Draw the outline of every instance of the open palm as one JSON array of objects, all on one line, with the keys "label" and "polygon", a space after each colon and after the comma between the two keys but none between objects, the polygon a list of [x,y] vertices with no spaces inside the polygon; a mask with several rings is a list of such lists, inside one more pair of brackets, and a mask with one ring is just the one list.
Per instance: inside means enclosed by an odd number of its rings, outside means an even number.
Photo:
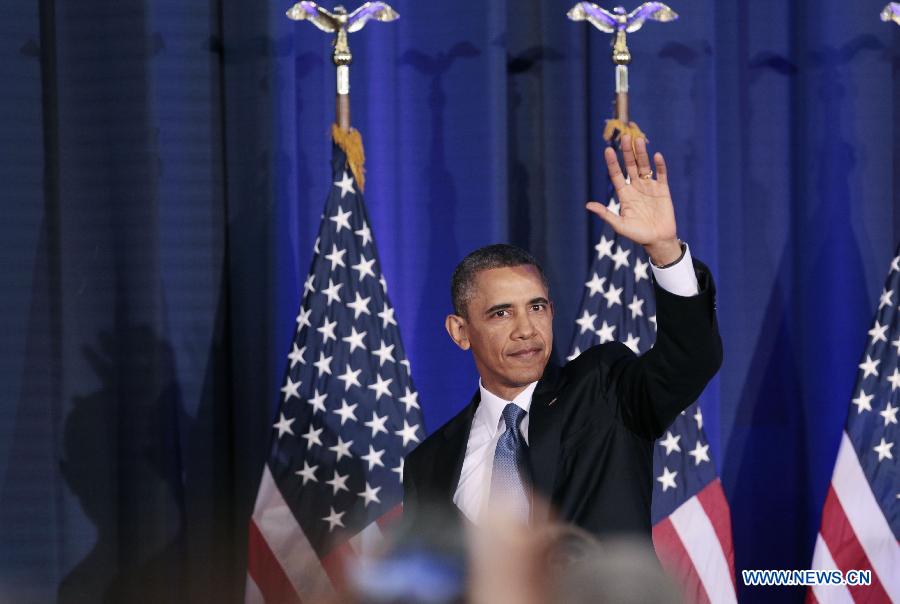
[{"label": "open palm", "polygon": [[644,139],[635,140],[633,149],[631,137],[626,135],[622,138],[623,157],[629,181],[624,176],[613,148],[607,147],[604,154],[610,176],[620,204],[620,210],[618,216],[598,202],[588,202],[587,208],[609,224],[616,233],[648,248],[676,243],[676,224],[673,205],[667,179],[666,163],[660,153],[655,153],[656,178],[654,178]]}]

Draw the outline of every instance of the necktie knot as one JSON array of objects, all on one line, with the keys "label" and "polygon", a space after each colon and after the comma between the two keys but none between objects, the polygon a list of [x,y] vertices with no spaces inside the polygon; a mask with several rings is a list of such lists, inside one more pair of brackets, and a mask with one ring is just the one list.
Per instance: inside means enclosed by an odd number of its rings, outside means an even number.
[{"label": "necktie knot", "polygon": [[520,434],[519,428],[527,413],[524,409],[513,403],[508,403],[501,414],[507,431],[511,431],[517,438]]}]

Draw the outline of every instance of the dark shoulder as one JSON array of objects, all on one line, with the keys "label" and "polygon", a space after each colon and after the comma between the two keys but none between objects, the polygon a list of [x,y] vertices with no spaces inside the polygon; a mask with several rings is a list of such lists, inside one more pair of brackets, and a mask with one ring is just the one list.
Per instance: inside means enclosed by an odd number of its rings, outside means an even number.
[{"label": "dark shoulder", "polygon": [[599,369],[608,369],[623,359],[636,357],[632,350],[620,342],[614,341],[593,346],[583,352],[577,357],[566,364],[563,369],[563,373],[570,377],[575,377],[585,374],[595,372]]},{"label": "dark shoulder", "polygon": [[472,419],[476,402],[474,400],[463,408],[460,412],[431,434],[414,449],[406,455],[405,465],[411,462],[415,465],[417,461],[427,459],[434,455],[442,442],[447,438],[453,435],[458,430],[465,430]]}]

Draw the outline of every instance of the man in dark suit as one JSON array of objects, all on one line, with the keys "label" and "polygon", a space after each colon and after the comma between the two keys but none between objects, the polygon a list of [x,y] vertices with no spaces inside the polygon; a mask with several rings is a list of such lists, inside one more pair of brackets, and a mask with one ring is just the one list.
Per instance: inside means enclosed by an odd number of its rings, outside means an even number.
[{"label": "man in dark suit", "polygon": [[625,180],[614,152],[607,148],[605,159],[622,208],[618,216],[594,201],[586,205],[618,233],[646,247],[654,272],[658,332],[655,346],[640,358],[618,341],[593,347],[560,369],[547,364],[551,354],[553,309],[543,271],[528,253],[512,246],[496,245],[477,250],[463,260],[454,273],[452,287],[454,314],[447,316],[446,329],[459,348],[471,350],[480,376],[479,389],[469,405],[409,454],[404,465],[404,506],[413,517],[427,505],[452,506],[477,525],[489,503],[502,501],[503,509],[523,520],[537,521],[544,513],[536,501],[547,501],[558,517],[598,535],[626,532],[650,537],[653,443],[681,411],[694,401],[721,365],[722,351],[715,316],[715,292],[711,275],[701,263],[691,261],[688,247],[677,239],[674,213],[663,156],[655,154],[655,179],[644,141],[624,137],[624,161],[631,182]]}]

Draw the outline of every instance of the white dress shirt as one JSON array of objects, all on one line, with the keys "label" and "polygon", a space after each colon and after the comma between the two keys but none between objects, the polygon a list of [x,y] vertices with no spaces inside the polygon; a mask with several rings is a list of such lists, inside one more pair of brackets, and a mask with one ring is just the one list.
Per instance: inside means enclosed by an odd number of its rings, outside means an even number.
[{"label": "white dress shirt", "polygon": [[[486,506],[490,490],[494,456],[497,442],[506,428],[501,416],[507,404],[514,403],[528,413],[537,381],[531,383],[511,401],[504,400],[486,389],[479,379],[480,401],[473,418],[460,477],[453,499],[456,505],[470,521],[477,524]],[[697,295],[700,289],[693,267],[689,248],[685,245],[685,252],[681,260],[668,268],[661,269],[650,263],[654,276],[659,286],[673,294],[687,297]],[[527,445],[529,441],[528,432],[530,415],[526,415],[519,427]]]}]

